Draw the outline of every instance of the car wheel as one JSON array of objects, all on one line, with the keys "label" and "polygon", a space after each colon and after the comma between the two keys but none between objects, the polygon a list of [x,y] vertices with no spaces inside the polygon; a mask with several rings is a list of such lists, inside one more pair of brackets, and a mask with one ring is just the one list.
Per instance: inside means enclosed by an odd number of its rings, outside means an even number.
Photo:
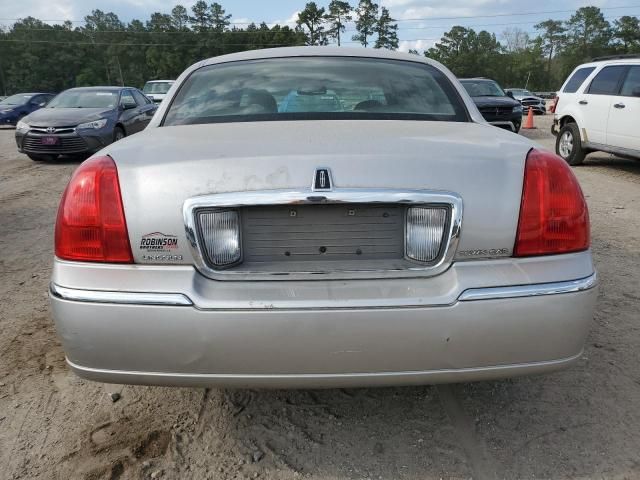
[{"label": "car wheel", "polygon": [[116,142],[124,138],[125,138],[126,134],[124,130],[120,127],[115,127],[114,132],[113,141]]},{"label": "car wheel", "polygon": [[575,123],[568,123],[561,128],[556,139],[556,153],[564,159],[568,164],[573,166],[582,164],[588,152],[583,149],[579,132],[578,127]]},{"label": "car wheel", "polygon": [[27,155],[31,160],[36,161],[53,161],[57,159],[58,155],[52,154],[35,154],[27,153]]}]

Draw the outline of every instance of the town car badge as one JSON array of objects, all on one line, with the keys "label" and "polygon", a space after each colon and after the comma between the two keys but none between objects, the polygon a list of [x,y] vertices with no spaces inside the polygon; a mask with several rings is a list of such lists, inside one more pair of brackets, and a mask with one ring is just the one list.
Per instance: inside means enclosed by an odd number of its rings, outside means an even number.
[{"label": "town car badge", "polygon": [[325,167],[320,168],[316,168],[315,171],[312,184],[312,191],[332,191],[332,181],[330,169]]}]

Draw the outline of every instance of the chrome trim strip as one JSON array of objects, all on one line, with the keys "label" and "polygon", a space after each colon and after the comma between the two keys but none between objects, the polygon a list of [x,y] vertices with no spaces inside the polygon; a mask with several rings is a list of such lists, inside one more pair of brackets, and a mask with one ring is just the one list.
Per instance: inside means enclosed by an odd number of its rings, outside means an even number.
[{"label": "chrome trim strip", "polygon": [[[292,190],[270,190],[224,193],[200,196],[187,199],[183,206],[183,217],[187,237],[197,270],[209,278],[223,280],[304,280],[396,278],[435,276],[449,268],[457,250],[463,218],[463,200],[457,193],[445,191],[378,189],[334,189],[331,191],[314,192],[310,189]],[[196,213],[199,209],[212,208],[238,208],[247,206],[331,204],[333,203],[363,203],[367,204],[385,203],[415,206],[431,204],[440,204],[449,206],[451,211],[450,224],[444,240],[444,250],[437,263],[427,266],[416,265],[403,269],[381,270],[347,270],[324,272],[255,272],[214,269],[208,266],[201,252],[196,226]]]},{"label": "chrome trim strip", "polygon": [[527,297],[550,295],[573,293],[588,290],[598,285],[597,273],[593,273],[591,276],[577,280],[561,282],[513,286],[481,288],[468,289],[462,292],[457,301],[471,301],[501,299]]},{"label": "chrome trim strip", "polygon": [[127,304],[144,305],[181,306],[193,306],[192,301],[185,295],[181,294],[142,292],[128,292],[85,290],[62,287],[51,282],[50,287],[51,295],[65,300],[92,303]]}]

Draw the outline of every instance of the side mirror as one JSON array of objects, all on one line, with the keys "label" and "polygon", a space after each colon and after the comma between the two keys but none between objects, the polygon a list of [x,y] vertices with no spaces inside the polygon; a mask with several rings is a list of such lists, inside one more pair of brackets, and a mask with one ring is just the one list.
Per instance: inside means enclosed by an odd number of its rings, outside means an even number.
[{"label": "side mirror", "polygon": [[136,108],[137,106],[137,104],[128,103],[124,103],[123,105],[122,103],[123,110],[127,110]]},{"label": "side mirror", "polygon": [[507,90],[506,95],[509,97],[513,99],[514,99],[514,97],[513,92],[509,91],[508,92]]}]

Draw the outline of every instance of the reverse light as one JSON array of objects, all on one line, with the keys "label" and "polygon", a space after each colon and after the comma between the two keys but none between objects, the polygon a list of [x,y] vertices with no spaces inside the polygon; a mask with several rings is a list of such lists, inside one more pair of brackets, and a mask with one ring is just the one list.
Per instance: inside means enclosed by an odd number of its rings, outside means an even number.
[{"label": "reverse light", "polygon": [[438,257],[440,252],[445,232],[449,211],[447,208],[435,207],[411,207],[407,209],[406,218],[406,238],[405,243],[406,255],[411,259],[426,263],[435,261]]},{"label": "reverse light", "polygon": [[240,230],[239,213],[235,210],[218,210],[214,211],[205,211],[198,214],[200,227],[203,235],[206,254],[211,264],[218,267],[229,266],[238,262],[241,258]]},{"label": "reverse light", "polygon": [[133,263],[116,166],[112,158],[107,155],[89,159],[80,165],[72,177],[63,194],[58,212],[55,231],[55,252],[57,257],[64,260],[111,263]]},{"label": "reverse light", "polygon": [[590,245],[590,230],[588,210],[581,188],[571,169],[565,161],[557,155],[533,148],[529,153],[525,164],[524,182],[519,221],[514,250],[514,255],[518,257],[567,253],[587,250]]}]

